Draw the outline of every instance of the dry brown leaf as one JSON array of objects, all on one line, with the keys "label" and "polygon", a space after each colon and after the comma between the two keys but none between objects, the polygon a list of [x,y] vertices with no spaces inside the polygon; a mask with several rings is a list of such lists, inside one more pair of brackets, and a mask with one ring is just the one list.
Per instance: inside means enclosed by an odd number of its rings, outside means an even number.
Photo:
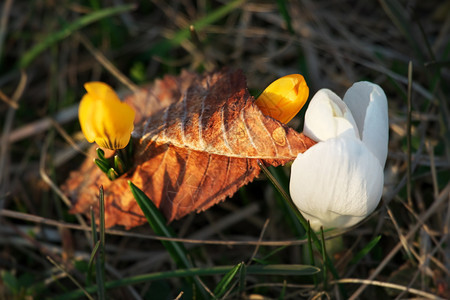
[{"label": "dry brown leaf", "polygon": [[123,225],[129,228],[144,223],[145,219],[130,191],[127,183],[128,179],[145,192],[150,199],[161,209],[169,221],[180,218],[194,211],[202,211],[232,195],[242,186],[253,180],[260,172],[257,160],[276,166],[292,160],[300,153],[312,146],[315,142],[283,124],[263,114],[254,103],[254,98],[248,94],[245,78],[241,71],[231,71],[226,69],[219,72],[200,75],[184,72],[178,77],[168,76],[125,100],[134,107],[137,113],[133,136],[135,143],[135,159],[134,168],[122,177],[111,182],[93,163],[91,159],[87,159],[79,170],[72,173],[63,187],[73,201],[72,213],[87,213],[90,206],[97,206],[99,185],[103,185],[105,192],[105,217],[107,226]]}]

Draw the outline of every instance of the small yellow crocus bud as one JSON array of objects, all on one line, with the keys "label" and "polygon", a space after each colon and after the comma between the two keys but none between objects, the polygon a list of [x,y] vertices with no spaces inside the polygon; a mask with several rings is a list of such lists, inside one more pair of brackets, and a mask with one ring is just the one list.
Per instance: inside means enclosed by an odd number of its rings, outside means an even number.
[{"label": "small yellow crocus bud", "polygon": [[263,114],[267,115],[285,124],[289,122],[301,109],[306,102],[309,94],[309,89],[302,75],[296,74],[291,74],[278,79],[270,84],[260,95],[254,103],[259,107]]},{"label": "small yellow crocus bud", "polygon": [[114,90],[108,85],[102,82],[89,82],[84,85],[87,92],[82,99],[79,108],[79,119],[82,131],[86,138],[91,143],[95,141],[100,147],[113,150],[125,148],[130,140],[131,133],[134,127],[133,122],[134,122],[135,112],[132,107],[125,103],[121,102]]}]

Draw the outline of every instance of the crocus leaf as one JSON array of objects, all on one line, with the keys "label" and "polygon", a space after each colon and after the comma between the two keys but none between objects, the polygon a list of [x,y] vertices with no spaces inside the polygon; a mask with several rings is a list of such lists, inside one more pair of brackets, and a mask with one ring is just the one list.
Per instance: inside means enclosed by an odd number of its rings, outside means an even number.
[{"label": "crocus leaf", "polygon": [[218,284],[214,290],[214,294],[216,298],[220,298],[228,289],[233,279],[240,270],[244,264],[244,263],[241,262],[235,266],[227,273],[225,275]]},{"label": "crocus leaf", "polygon": [[[143,212],[153,230],[157,235],[169,238],[173,238],[177,236],[170,227],[166,225],[167,222],[164,217],[150,199],[138,188],[131,182],[129,183],[132,193]],[[163,240],[162,243],[173,259],[180,268],[191,268],[192,266],[187,256],[187,251],[183,245],[180,242],[166,241]]]},{"label": "crocus leaf", "polygon": [[[164,217],[150,199],[137,187],[132,182],[128,182],[132,193],[138,204],[141,208],[149,224],[157,235],[169,238],[177,238],[172,228],[165,224],[167,223]],[[179,242],[169,241],[171,240],[166,241],[162,240],[161,242],[176,263],[179,268],[192,268],[193,266],[189,260],[187,251],[183,244]],[[206,296],[206,292],[198,277],[197,276],[185,277],[197,286],[198,291]]]},{"label": "crocus leaf", "polygon": [[381,235],[378,235],[373,239],[362,249],[355,255],[354,256],[350,262],[351,264],[355,265],[366,255],[376,246],[381,238]]}]

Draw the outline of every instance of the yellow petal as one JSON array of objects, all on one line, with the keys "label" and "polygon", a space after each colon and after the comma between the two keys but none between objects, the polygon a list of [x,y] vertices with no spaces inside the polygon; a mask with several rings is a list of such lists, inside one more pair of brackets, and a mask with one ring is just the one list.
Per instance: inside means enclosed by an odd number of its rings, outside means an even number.
[{"label": "yellow petal", "polygon": [[79,109],[79,118],[82,131],[86,138],[90,142],[95,142],[101,147],[111,149],[120,149],[125,147],[128,143],[130,139],[131,133],[134,127],[133,124],[135,113],[133,109],[126,103],[122,103],[112,88],[106,84],[101,82],[92,82],[84,84],[88,93],[82,98]]},{"label": "yellow petal", "polygon": [[79,116],[79,120],[81,127],[83,133],[87,140],[92,143],[95,139],[96,133],[92,125],[91,119],[94,119],[94,114],[95,108],[92,107],[96,105],[95,98],[87,94],[83,96],[83,97],[80,103],[78,114]]},{"label": "yellow petal", "polygon": [[261,94],[255,102],[255,104],[259,107],[263,114],[267,115],[283,123],[289,122],[301,109],[306,102],[309,94],[309,89],[302,75],[298,74],[291,74],[278,79],[270,84]]}]

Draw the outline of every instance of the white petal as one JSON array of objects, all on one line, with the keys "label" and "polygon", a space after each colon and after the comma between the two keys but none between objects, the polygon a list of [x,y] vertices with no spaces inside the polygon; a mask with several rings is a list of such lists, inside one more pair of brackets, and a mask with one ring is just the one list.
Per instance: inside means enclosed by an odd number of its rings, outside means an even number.
[{"label": "white petal", "polygon": [[383,186],[383,170],[378,160],[358,138],[337,138],[318,143],[296,158],[291,168],[290,191],[292,199],[298,208],[311,222],[312,228],[316,230],[321,226],[332,228],[349,227],[361,221],[375,209],[381,198]]},{"label": "white petal", "polygon": [[304,130],[304,134],[316,141],[324,141],[328,139],[336,137],[343,134],[349,134],[353,136],[359,137],[358,129],[350,111],[344,102],[333,92],[327,89],[321,89],[313,97],[309,105],[305,115]]},{"label": "white petal", "polygon": [[358,127],[361,139],[379,160],[381,165],[384,167],[386,160],[388,149],[388,137],[389,133],[388,114],[387,100],[384,91],[378,85],[368,82],[357,82],[347,91],[344,97],[344,101],[350,109]]}]

